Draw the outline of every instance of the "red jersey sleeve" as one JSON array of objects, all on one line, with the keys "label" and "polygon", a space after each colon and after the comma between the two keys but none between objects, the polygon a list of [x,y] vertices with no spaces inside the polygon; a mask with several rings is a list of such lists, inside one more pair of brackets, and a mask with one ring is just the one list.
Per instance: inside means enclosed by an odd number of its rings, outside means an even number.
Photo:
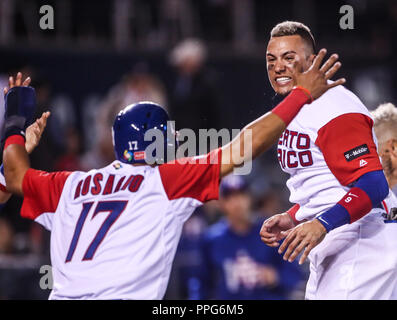
[{"label": "red jersey sleeve", "polygon": [[175,161],[174,163],[167,163],[159,167],[160,174],[164,188],[170,200],[187,197],[196,199],[202,202],[218,199],[219,192],[221,157],[221,149],[217,149],[201,157],[185,158],[183,159],[184,163],[179,163],[179,161]]},{"label": "red jersey sleeve", "polygon": [[328,167],[341,184],[346,186],[353,182],[365,173],[383,169],[378,155],[372,131],[373,121],[370,117],[359,113],[348,113],[340,116],[330,121],[318,131],[318,136],[315,143],[321,149]]},{"label": "red jersey sleeve", "polygon": [[24,177],[22,186],[24,198],[21,210],[21,216],[33,220],[43,213],[52,212],[52,213],[56,211],[63,189],[65,183],[71,172],[57,172],[49,173],[29,168]]}]

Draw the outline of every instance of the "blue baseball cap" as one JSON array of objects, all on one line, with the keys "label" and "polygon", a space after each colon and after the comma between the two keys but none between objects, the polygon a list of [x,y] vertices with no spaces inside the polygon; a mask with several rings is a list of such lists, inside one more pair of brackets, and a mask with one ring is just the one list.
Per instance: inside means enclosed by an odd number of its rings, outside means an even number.
[{"label": "blue baseball cap", "polygon": [[221,183],[220,188],[220,194],[223,198],[233,193],[238,192],[247,192],[248,190],[248,184],[245,179],[241,176],[237,175],[229,175],[224,178]]}]

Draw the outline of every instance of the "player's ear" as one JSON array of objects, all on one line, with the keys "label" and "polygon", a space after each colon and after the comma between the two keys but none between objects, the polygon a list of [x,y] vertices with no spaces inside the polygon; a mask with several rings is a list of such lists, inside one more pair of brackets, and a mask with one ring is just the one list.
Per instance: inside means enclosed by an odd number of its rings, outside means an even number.
[{"label": "player's ear", "polygon": [[391,139],[390,144],[390,151],[392,155],[396,158],[397,158],[397,139]]}]

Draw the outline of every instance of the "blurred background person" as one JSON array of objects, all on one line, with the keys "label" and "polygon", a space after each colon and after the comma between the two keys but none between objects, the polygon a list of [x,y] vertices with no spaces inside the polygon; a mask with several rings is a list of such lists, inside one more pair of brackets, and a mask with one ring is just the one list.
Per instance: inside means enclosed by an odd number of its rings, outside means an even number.
[{"label": "blurred background person", "polygon": [[201,263],[195,282],[191,279],[191,285],[189,295],[189,299],[288,299],[300,283],[302,279],[302,273],[297,263],[289,263],[283,260],[275,248],[271,248],[263,245],[258,237],[262,221],[253,215],[251,209],[252,201],[247,184],[241,176],[227,176],[222,182],[220,192],[220,205],[225,217],[204,232],[201,247],[202,252]]},{"label": "blurred background person", "polygon": [[378,106],[372,113],[374,120],[374,128],[376,136],[378,140],[378,150],[382,160],[382,164],[389,186],[397,197],[397,108],[391,103],[386,103]]},{"label": "blurred background person", "polygon": [[127,105],[133,104],[140,101],[151,101],[161,105],[166,109],[168,104],[164,85],[155,75],[149,72],[147,64],[143,62],[139,62],[133,67],[132,71],[124,75],[121,80],[110,89],[106,97],[104,98],[98,111],[98,115],[95,119],[97,123],[86,123],[84,127],[91,128],[94,124],[95,128],[95,133],[90,138],[94,140],[93,147],[82,156],[81,165],[84,170],[91,168],[99,168],[115,159],[114,155],[112,137],[110,133],[114,119],[119,112]]},{"label": "blurred background person", "polygon": [[272,216],[276,213],[284,211],[283,210],[282,195],[281,190],[275,187],[273,187],[266,192],[260,197],[258,197],[257,204],[257,212],[258,216],[266,219],[271,217]]},{"label": "blurred background person", "polygon": [[73,127],[69,127],[66,131],[64,135],[65,135],[65,140],[64,144],[65,144],[64,150],[61,156],[59,156],[54,165],[54,171],[75,171],[82,170],[82,166],[80,161],[82,146],[81,139],[81,135],[77,129]]},{"label": "blurred background person", "polygon": [[173,82],[174,84],[171,90],[170,101],[170,111],[175,123],[177,129],[187,128],[192,129],[198,137],[199,129],[219,128],[220,119],[219,110],[219,94],[217,89],[216,76],[213,71],[206,68],[205,64],[207,56],[207,49],[203,42],[197,39],[186,39],[178,44],[172,51],[170,55],[170,64],[176,68],[176,76]]}]

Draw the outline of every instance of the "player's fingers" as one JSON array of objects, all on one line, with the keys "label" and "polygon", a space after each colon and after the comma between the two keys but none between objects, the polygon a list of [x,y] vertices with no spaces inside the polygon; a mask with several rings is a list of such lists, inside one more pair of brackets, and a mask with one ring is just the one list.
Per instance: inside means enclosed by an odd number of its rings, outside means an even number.
[{"label": "player's fingers", "polygon": [[261,233],[260,231],[260,236],[264,238],[271,239],[271,238],[275,238],[275,235],[266,231],[262,231]]},{"label": "player's fingers", "polygon": [[271,218],[267,220],[263,223],[263,224],[260,231],[260,235],[267,236],[274,236],[275,234],[273,233],[271,228],[275,225],[275,222],[272,221],[275,220]]},{"label": "player's fingers", "polygon": [[339,85],[344,85],[342,84],[346,83],[346,79],[344,78],[340,78],[342,79],[339,79],[330,84],[327,84],[327,88],[329,89],[335,87]]},{"label": "player's fingers", "polygon": [[325,73],[330,70],[331,67],[334,66],[337,61],[339,57],[337,54],[334,54],[330,56],[325,63],[321,66],[320,71],[324,73]]},{"label": "player's fingers", "polygon": [[262,225],[259,233],[261,235],[267,231],[266,225],[265,222],[266,224],[266,220]]},{"label": "player's fingers", "polygon": [[288,260],[289,262],[293,262],[295,259],[302,251],[308,245],[308,241],[305,239],[303,239],[295,249],[290,256]]},{"label": "player's fingers", "polygon": [[43,112],[40,118],[40,119],[47,120],[51,114],[49,111],[45,111],[47,112]]},{"label": "player's fingers", "polygon": [[273,238],[274,239],[265,238],[261,237],[261,241],[265,243],[266,245],[274,247],[279,245],[279,243]]},{"label": "player's fingers", "polygon": [[274,242],[266,245],[269,245],[267,246],[273,247],[274,247],[274,248],[279,246],[279,243],[278,242]]},{"label": "player's fingers", "polygon": [[22,73],[20,72],[18,72],[16,78],[15,82],[15,86],[21,86],[22,80]]},{"label": "player's fingers", "polygon": [[6,93],[7,95],[8,89],[8,87],[4,87],[3,91],[5,96]]},{"label": "player's fingers", "polygon": [[272,233],[264,231],[260,233],[260,237],[266,239],[270,241],[274,239],[275,240],[277,235],[274,233]]},{"label": "player's fingers", "polygon": [[321,64],[327,52],[327,50],[323,48],[319,52],[316,56],[313,62],[312,67],[316,69],[320,69]]},{"label": "player's fingers", "polygon": [[296,233],[296,232],[294,229],[287,237],[283,242],[278,251],[279,254],[281,254],[287,247],[290,243],[290,242],[294,240]]},{"label": "player's fingers", "polygon": [[281,231],[279,237],[280,235],[281,239],[285,238],[286,237],[291,233],[293,229],[288,229],[290,230]]},{"label": "player's fingers", "polygon": [[38,139],[40,139],[42,131],[41,133],[40,129],[35,127],[34,129],[33,127],[34,132],[34,136],[37,142]]},{"label": "player's fingers", "polygon": [[37,129],[41,129],[39,127],[38,120],[36,120],[31,126],[31,128],[36,130]]},{"label": "player's fingers", "polygon": [[332,78],[335,74],[340,68],[342,64],[339,61],[337,62],[325,73],[325,77],[327,80]]},{"label": "player's fingers", "polygon": [[24,80],[22,85],[25,86],[29,86],[31,81],[31,79],[32,78],[28,77]]},{"label": "player's fingers", "polygon": [[40,131],[43,131],[45,129],[47,122],[48,116],[44,115],[46,114],[44,112],[41,117],[37,121]]},{"label": "player's fingers", "polygon": [[30,132],[34,134],[38,133],[36,132],[40,130],[36,119],[36,121],[27,128],[29,131]]},{"label": "player's fingers", "polygon": [[278,230],[274,230],[270,228],[263,228],[265,229],[261,230],[260,235],[261,235],[265,237],[276,237],[279,233],[279,231]]},{"label": "player's fingers", "polygon": [[314,247],[314,245],[312,244],[308,244],[310,245],[307,245],[300,259],[299,260],[299,264],[302,265],[310,253],[311,251]]},{"label": "player's fingers", "polygon": [[279,220],[279,217],[273,217],[268,219],[264,222],[263,227],[270,228],[277,224]]},{"label": "player's fingers", "polygon": [[272,233],[270,233],[266,231],[261,231],[260,234],[261,238],[268,239],[268,240],[275,239],[276,237],[276,235]]},{"label": "player's fingers", "polygon": [[38,119],[36,120],[35,125],[36,123],[39,129],[40,129],[44,126],[44,122],[43,115]]},{"label": "player's fingers", "polygon": [[14,79],[11,75],[9,78],[9,87],[10,89],[14,87]]},{"label": "player's fingers", "polygon": [[283,258],[284,260],[288,260],[290,256],[297,246],[301,243],[302,239],[297,236],[296,236],[292,242],[289,245],[287,249],[284,254]]}]

